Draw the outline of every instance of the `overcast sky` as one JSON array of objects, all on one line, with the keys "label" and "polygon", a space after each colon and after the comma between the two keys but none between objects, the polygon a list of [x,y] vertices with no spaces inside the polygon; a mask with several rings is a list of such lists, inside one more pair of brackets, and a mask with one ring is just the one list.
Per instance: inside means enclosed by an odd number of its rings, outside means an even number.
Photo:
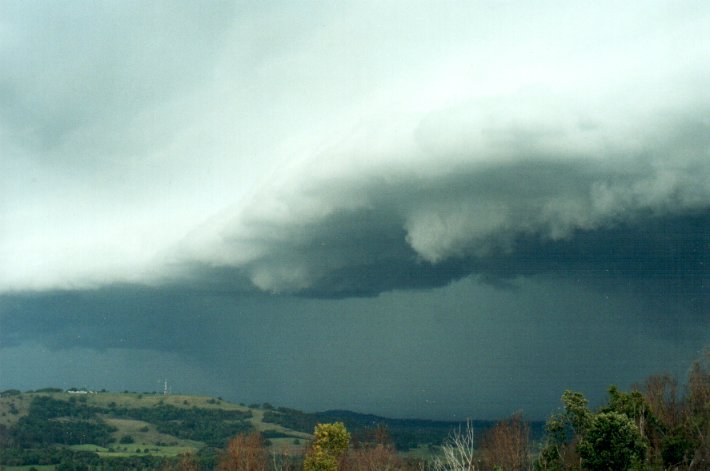
[{"label": "overcast sky", "polygon": [[599,402],[610,383],[625,388],[657,371],[683,376],[692,360],[710,343],[710,311],[707,294],[710,205],[710,7],[706,1],[575,2],[569,1],[377,2],[0,1],[0,388],[32,389],[49,386],[159,391],[166,378],[175,391],[217,395],[240,402],[265,402],[310,410],[341,408],[392,416],[451,418],[501,418],[521,408],[531,418],[544,418],[557,407],[563,389],[577,389]]}]

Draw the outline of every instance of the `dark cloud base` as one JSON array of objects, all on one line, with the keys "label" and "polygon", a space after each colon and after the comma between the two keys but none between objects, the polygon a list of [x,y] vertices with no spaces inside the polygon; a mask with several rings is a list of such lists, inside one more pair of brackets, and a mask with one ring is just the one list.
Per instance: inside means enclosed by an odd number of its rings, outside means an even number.
[{"label": "dark cloud base", "polygon": [[[375,296],[383,292],[400,289],[415,289],[439,287],[466,276],[477,275],[482,282],[503,286],[510,286],[509,282],[516,277],[542,274],[589,279],[612,279],[625,284],[642,286],[651,282],[667,286],[666,292],[701,308],[703,286],[708,277],[708,252],[710,220],[710,210],[690,214],[645,218],[632,224],[620,224],[613,228],[590,231],[577,231],[571,238],[557,241],[541,239],[537,237],[520,237],[515,241],[513,251],[486,256],[451,259],[434,264],[422,260],[406,245],[403,233],[396,251],[400,254],[409,252],[406,257],[388,255],[381,251],[371,260],[339,270],[332,271],[314,287],[303,291],[298,295],[309,297],[325,297]],[[241,279],[237,270],[224,269],[220,274],[224,285],[231,279]]]},{"label": "dark cloud base", "polygon": [[[375,257],[369,262],[333,272],[316,287],[297,293],[299,298],[339,299],[353,297],[372,297],[388,291],[425,289],[443,287],[458,279],[473,275],[481,282],[505,289],[515,289],[517,277],[552,276],[606,289],[616,285],[636,292],[645,302],[657,305],[657,309],[649,309],[649,316],[662,314],[664,305],[681,304],[686,315],[699,319],[708,316],[706,285],[709,278],[708,255],[710,210],[682,216],[645,219],[641,224],[623,225],[610,229],[577,233],[569,240],[545,241],[537,239],[518,239],[513,253],[486,257],[464,258],[433,264],[421,260],[412,252],[408,261],[399,254],[394,258]],[[244,275],[235,269],[202,267],[198,283],[157,287],[122,285],[101,288],[96,290],[7,294],[0,297],[0,346],[13,346],[29,340],[38,340],[53,348],[63,348],[68,345],[95,348],[146,348],[162,350],[198,350],[199,343],[194,330],[211,321],[210,316],[238,315],[240,307],[268,302],[278,306],[290,296],[276,296],[269,301],[254,288],[246,288]],[[226,313],[213,307],[222,305],[229,299],[232,312]],[[407,249],[403,240],[401,251]]]}]

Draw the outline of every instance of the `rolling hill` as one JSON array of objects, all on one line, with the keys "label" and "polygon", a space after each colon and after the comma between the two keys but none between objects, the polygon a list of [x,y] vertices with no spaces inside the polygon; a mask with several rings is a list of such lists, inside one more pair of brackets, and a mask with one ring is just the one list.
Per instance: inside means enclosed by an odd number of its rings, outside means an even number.
[{"label": "rolling hill", "polygon": [[[452,430],[463,424],[456,422],[409,419],[394,419],[342,410],[311,413],[266,404],[249,406],[231,403],[220,398],[175,394],[170,394],[69,390],[48,388],[27,392],[7,390],[0,393],[0,464],[3,470],[13,465],[58,465],[69,456],[101,462],[102,469],[111,469],[110,463],[129,468],[133,462],[150,470],[162,461],[190,452],[205,461],[214,460],[230,438],[240,433],[259,431],[267,441],[270,451],[295,456],[302,454],[316,423],[342,421],[351,433],[354,441],[366,442],[372,430],[385,429],[400,452],[430,450],[444,440]],[[487,429],[495,423],[488,421],[475,421],[473,425],[478,430]],[[534,436],[541,430],[541,424],[533,424]]]}]

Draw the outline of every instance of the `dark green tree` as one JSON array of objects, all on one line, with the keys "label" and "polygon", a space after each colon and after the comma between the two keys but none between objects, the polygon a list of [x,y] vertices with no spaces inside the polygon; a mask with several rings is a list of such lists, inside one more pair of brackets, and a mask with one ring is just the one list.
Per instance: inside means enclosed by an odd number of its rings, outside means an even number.
[{"label": "dark green tree", "polygon": [[625,414],[614,412],[601,412],[593,416],[590,422],[585,434],[577,445],[577,449],[582,459],[583,466],[591,471],[621,471],[642,469],[644,462],[647,445],[634,421]]},{"label": "dark green tree", "polygon": [[576,434],[582,435],[585,433],[589,426],[593,416],[588,406],[588,402],[582,393],[566,390],[562,396],[562,401],[564,405],[565,413],[566,418]]},{"label": "dark green tree", "polygon": [[681,466],[687,466],[694,454],[697,447],[697,443],[684,428],[679,427],[666,434],[661,441],[660,446],[661,457],[664,464],[667,468],[671,468]]},{"label": "dark green tree", "polygon": [[565,411],[552,415],[545,425],[546,440],[535,463],[536,469],[548,471],[557,471],[578,468],[580,459],[575,445],[586,432],[594,416],[588,407],[588,402],[582,393],[566,390],[561,397]]}]

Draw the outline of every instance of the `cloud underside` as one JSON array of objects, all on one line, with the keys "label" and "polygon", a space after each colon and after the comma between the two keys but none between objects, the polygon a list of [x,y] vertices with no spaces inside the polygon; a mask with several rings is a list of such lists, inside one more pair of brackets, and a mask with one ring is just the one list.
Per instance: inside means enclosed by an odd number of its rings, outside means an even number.
[{"label": "cloud underside", "polygon": [[[692,114],[680,115],[671,112],[625,128],[611,123],[581,124],[564,122],[560,116],[534,121],[508,116],[501,123],[469,128],[451,120],[451,113],[420,120],[407,135],[374,158],[367,139],[337,144],[301,162],[285,179],[268,183],[248,205],[220,215],[186,241],[181,250],[183,269],[204,281],[229,289],[251,285],[268,292],[324,296],[374,295],[392,289],[434,287],[471,274],[496,284],[518,276],[545,273],[581,276],[663,279],[679,288],[697,289],[707,275],[706,250],[710,203],[709,167],[710,131],[708,122]],[[380,123],[372,135],[387,133],[387,125]]]},{"label": "cloud underside", "polygon": [[[348,241],[337,241],[337,247],[325,247],[334,241],[322,242],[320,238],[297,246],[290,244],[244,267],[195,265],[190,266],[191,281],[205,289],[227,292],[247,289],[251,283],[261,290],[318,297],[371,296],[390,290],[427,288],[442,286],[454,280],[473,275],[483,282],[505,287],[518,276],[559,275],[590,281],[596,279],[622,279],[633,283],[659,282],[672,290],[668,293],[683,297],[689,295],[698,296],[707,277],[707,228],[710,224],[710,213],[701,212],[682,216],[654,217],[634,225],[621,224],[611,228],[579,231],[562,240],[541,239],[536,236],[522,236],[506,242],[509,250],[481,255],[460,255],[435,263],[424,260],[407,244],[405,232],[393,229],[391,238],[373,240],[372,235],[361,234]],[[357,220],[367,222],[369,216],[360,214]],[[352,258],[355,252],[363,254],[356,259]]]}]

